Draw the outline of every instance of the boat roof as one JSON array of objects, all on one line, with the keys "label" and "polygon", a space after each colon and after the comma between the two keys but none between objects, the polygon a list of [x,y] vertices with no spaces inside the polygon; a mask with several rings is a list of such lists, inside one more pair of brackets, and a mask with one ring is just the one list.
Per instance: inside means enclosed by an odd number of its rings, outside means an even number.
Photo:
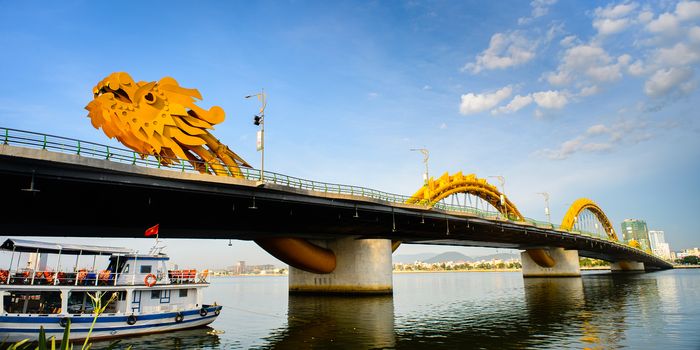
[{"label": "boat roof", "polygon": [[135,252],[131,249],[120,247],[108,247],[87,245],[83,245],[63,243],[54,243],[17,239],[11,238],[13,239],[7,239],[0,247],[0,249],[5,250],[21,252],[28,252],[32,253],[36,252],[43,253],[57,253],[72,255],[76,255],[80,254],[85,255],[116,254],[131,254]]}]

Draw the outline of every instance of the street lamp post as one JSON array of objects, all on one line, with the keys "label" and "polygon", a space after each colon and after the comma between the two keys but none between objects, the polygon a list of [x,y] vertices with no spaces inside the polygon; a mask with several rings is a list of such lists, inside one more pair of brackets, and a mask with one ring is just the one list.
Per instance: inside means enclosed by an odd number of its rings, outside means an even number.
[{"label": "street lamp post", "polygon": [[505,217],[507,221],[509,219],[507,205],[506,207],[505,194],[505,186],[504,188],[505,183],[505,179],[503,176],[499,175],[494,175],[496,176],[488,176],[488,178],[497,178],[501,186],[501,189],[500,202],[505,212]]},{"label": "street lamp post", "polygon": [[544,197],[545,203],[545,212],[547,219],[548,222],[551,226],[551,219],[549,205],[549,201],[550,195],[546,192],[539,192],[538,194],[542,195]]},{"label": "street lamp post", "polygon": [[422,149],[410,149],[410,151],[418,151],[422,153],[424,157],[423,161],[425,165],[424,183],[427,187],[428,184],[429,176],[428,162],[429,158],[429,150],[424,148],[420,148]]},{"label": "street lamp post", "polygon": [[258,114],[254,116],[253,122],[256,126],[260,125],[260,129],[257,134],[257,150],[261,152],[261,162],[260,177],[260,181],[264,181],[264,112],[266,105],[266,95],[263,88],[260,93],[245,96],[246,99],[253,97],[257,97],[260,102],[261,102],[261,106]]}]

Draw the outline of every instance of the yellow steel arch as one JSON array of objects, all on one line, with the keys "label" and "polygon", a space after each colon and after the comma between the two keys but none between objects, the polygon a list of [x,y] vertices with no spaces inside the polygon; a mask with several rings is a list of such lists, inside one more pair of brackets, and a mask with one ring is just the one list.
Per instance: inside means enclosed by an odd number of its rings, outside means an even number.
[{"label": "yellow steel arch", "polygon": [[468,193],[479,197],[485,200],[500,212],[505,215],[510,219],[517,221],[524,221],[523,217],[513,203],[503,195],[504,205],[501,204],[501,198],[502,194],[495,185],[490,184],[484,179],[477,178],[475,174],[464,175],[461,171],[450,176],[446,171],[440,178],[436,179],[431,177],[426,185],[417,191],[407,202],[410,204],[421,204],[431,207],[441,200],[453,194],[460,193]]},{"label": "yellow steel arch", "polygon": [[593,213],[603,226],[608,237],[617,241],[618,239],[611,222],[599,206],[591,200],[586,198],[581,198],[575,201],[574,201],[566,213],[561,224],[561,228],[567,230],[571,230],[574,226],[576,219],[581,212],[587,209]]}]

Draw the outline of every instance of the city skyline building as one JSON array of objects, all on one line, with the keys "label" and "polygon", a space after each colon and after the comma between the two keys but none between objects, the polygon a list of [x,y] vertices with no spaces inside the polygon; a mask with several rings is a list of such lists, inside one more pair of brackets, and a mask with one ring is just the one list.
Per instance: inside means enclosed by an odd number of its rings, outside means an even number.
[{"label": "city skyline building", "polygon": [[648,232],[651,247],[653,254],[668,260],[672,258],[671,254],[671,250],[669,244],[665,240],[665,232],[661,230],[652,230]]},{"label": "city skyline building", "polygon": [[647,224],[644,220],[636,219],[625,219],[621,224],[623,239],[625,243],[629,243],[632,239],[639,243],[641,249],[646,250],[651,250],[649,235]]}]

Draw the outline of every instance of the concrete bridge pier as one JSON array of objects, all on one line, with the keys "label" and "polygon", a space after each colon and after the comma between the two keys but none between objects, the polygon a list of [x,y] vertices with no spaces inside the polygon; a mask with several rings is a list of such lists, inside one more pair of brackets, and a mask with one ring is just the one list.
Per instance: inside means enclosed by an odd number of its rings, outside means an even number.
[{"label": "concrete bridge pier", "polygon": [[524,277],[581,277],[579,261],[578,251],[555,247],[527,250],[521,253],[522,272]]},{"label": "concrete bridge pier", "polygon": [[643,262],[629,261],[619,261],[617,262],[611,263],[611,272],[617,273],[626,272],[645,272],[645,266]]},{"label": "concrete bridge pier", "polygon": [[332,250],[335,254],[337,261],[335,270],[327,274],[318,274],[297,269],[290,266],[289,275],[289,293],[349,294],[389,294],[393,292],[392,271],[392,241],[385,239],[356,239],[356,237],[345,237],[331,240],[312,241],[315,245]]}]

